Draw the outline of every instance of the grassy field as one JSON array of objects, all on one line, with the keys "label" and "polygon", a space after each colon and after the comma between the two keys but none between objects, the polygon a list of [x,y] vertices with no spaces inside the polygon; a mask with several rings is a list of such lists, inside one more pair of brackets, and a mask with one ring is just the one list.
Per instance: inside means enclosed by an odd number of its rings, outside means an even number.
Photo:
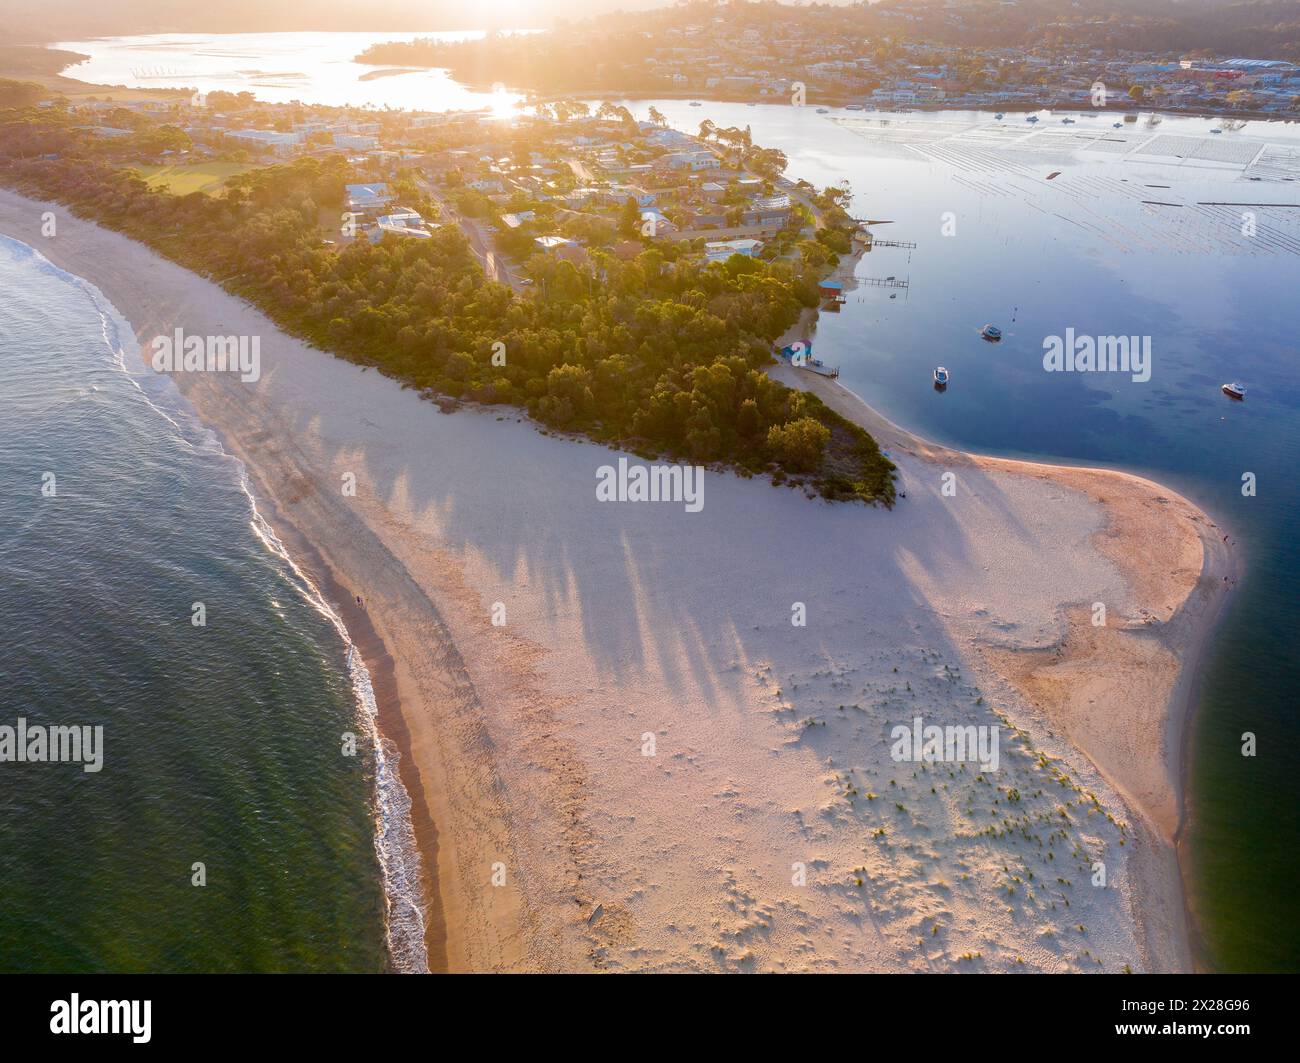
[{"label": "grassy field", "polygon": [[257,168],[252,165],[232,162],[209,161],[199,163],[180,165],[155,165],[132,167],[152,188],[165,190],[174,195],[183,196],[197,191],[211,194],[220,190],[227,179],[236,174]]}]

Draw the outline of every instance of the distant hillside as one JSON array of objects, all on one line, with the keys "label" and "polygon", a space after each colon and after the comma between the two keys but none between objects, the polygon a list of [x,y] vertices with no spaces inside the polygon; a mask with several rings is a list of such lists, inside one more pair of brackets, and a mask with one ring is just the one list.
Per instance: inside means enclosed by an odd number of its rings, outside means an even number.
[{"label": "distant hillside", "polygon": [[[1300,0],[962,0],[954,6],[947,0],[875,0],[869,3],[798,4],[803,7],[859,7],[864,25],[887,34],[958,47],[1031,46],[1046,41],[1085,47],[1166,51],[1201,49],[1214,52],[1292,58],[1300,57]],[[0,0],[0,21],[8,44],[37,43],[114,35],[172,32],[234,32],[303,30],[398,31],[510,28],[548,28],[558,21],[572,21],[617,10],[632,11],[677,6],[670,0],[496,0],[480,5],[457,4],[450,0],[300,0],[276,5],[263,0],[220,0],[211,4],[173,0]],[[880,24],[866,10],[906,12],[907,17]],[[711,17],[732,23],[736,16],[724,8]]]}]

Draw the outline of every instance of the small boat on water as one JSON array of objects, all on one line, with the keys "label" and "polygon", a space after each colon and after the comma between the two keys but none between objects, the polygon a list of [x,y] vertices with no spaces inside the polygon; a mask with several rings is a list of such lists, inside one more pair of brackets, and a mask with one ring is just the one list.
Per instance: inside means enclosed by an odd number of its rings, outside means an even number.
[{"label": "small boat on water", "polygon": [[1115,122],[1112,127],[1116,129],[1121,129],[1123,124],[1122,122]]},{"label": "small boat on water", "polygon": [[939,366],[933,370],[933,376],[935,387],[940,390],[946,388],[950,378],[949,372],[945,367]]},{"label": "small boat on water", "polygon": [[1246,392],[1245,386],[1236,382],[1222,384],[1222,391],[1231,398],[1236,400],[1240,400],[1244,399]]},{"label": "small boat on water", "polygon": [[829,113],[829,109],[822,107],[816,109],[816,113],[820,114],[824,114]]},{"label": "small boat on water", "polygon": [[1062,124],[1075,124],[1075,119],[1067,117],[1062,119]]},{"label": "small boat on water", "polygon": [[851,111],[860,111],[864,110],[864,106],[861,104],[848,104],[845,109]]},{"label": "small boat on water", "polygon": [[1002,337],[1002,333],[999,327],[992,324],[986,324],[981,330],[981,336],[988,341],[993,342],[998,342]]},{"label": "small boat on water", "polygon": [[690,101],[690,106],[694,107],[698,107],[702,106],[701,102],[697,101]]},{"label": "small boat on water", "polygon": [[1031,115],[1026,118],[1026,122],[1031,123],[1037,123],[1041,119],[1036,115]]},{"label": "small boat on water", "polygon": [[1004,113],[999,112],[995,115],[995,119],[1001,121],[1004,117]]}]

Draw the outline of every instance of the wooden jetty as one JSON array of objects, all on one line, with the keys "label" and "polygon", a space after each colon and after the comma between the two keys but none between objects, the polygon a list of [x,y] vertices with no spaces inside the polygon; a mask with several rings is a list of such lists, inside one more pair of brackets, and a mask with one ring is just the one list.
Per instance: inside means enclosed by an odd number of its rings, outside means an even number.
[{"label": "wooden jetty", "polygon": [[779,348],[779,355],[795,368],[804,369],[832,379],[837,377],[841,374],[839,368],[825,365],[821,360],[813,357],[811,341],[803,340]]}]

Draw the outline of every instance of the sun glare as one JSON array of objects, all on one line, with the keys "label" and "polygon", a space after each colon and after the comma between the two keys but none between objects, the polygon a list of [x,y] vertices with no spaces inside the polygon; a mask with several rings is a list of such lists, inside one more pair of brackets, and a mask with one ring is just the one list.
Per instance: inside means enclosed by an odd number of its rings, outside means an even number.
[{"label": "sun glare", "polygon": [[502,83],[494,83],[487,104],[494,118],[509,118],[517,114],[517,104],[521,97],[516,93],[510,92]]}]

